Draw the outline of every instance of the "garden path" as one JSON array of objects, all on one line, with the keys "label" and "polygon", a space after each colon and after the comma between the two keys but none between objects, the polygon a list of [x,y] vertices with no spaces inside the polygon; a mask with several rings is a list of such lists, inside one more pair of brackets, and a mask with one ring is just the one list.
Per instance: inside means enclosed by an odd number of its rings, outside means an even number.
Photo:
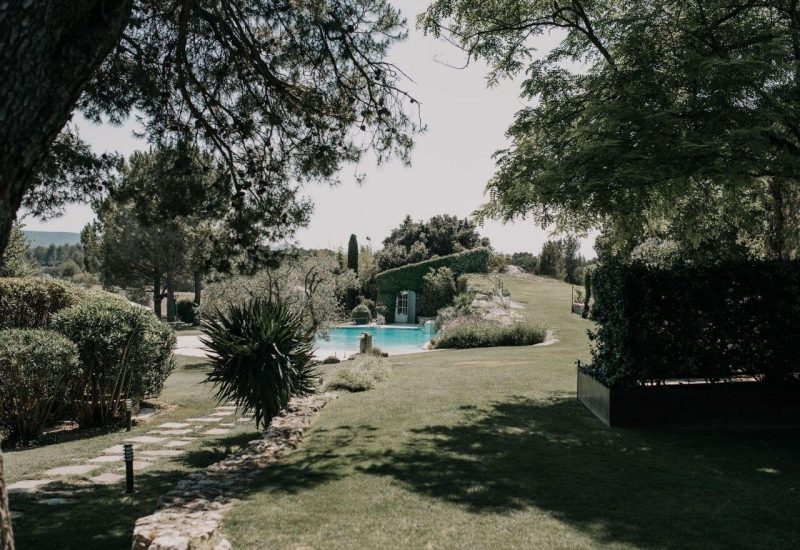
[{"label": "garden path", "polygon": [[[46,470],[37,477],[17,481],[8,486],[9,493],[36,493],[41,503],[57,505],[77,502],[81,494],[93,486],[118,484],[124,490],[125,468],[123,457],[123,445],[129,443],[134,445],[134,471],[146,470],[159,461],[179,457],[186,452],[184,448],[200,439],[224,436],[232,431],[237,422],[250,422],[253,418],[238,416],[234,405],[223,405],[217,407],[205,417],[186,418],[183,422],[167,422],[156,425],[144,435],[133,436],[120,433],[119,443],[105,449],[98,455]],[[49,490],[52,485],[58,485],[58,490]]]}]

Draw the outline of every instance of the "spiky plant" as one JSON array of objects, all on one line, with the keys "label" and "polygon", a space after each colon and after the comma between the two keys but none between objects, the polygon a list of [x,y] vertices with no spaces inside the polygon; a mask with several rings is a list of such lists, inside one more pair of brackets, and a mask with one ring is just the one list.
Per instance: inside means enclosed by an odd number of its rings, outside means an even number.
[{"label": "spiky plant", "polygon": [[317,378],[312,361],[314,350],[314,333],[303,325],[300,315],[291,311],[283,302],[255,298],[242,304],[230,304],[225,311],[217,310],[200,322],[206,336],[201,340],[212,353],[212,369],[205,380],[216,387],[216,398],[220,403],[232,402],[245,414],[254,414],[258,426],[267,427],[273,418],[285,408],[292,397],[306,395],[314,391]]}]

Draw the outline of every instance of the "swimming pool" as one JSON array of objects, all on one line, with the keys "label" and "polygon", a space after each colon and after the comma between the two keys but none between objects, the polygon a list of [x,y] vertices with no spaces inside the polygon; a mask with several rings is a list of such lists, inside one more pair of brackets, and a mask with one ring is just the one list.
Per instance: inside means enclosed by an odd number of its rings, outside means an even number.
[{"label": "swimming pool", "polygon": [[378,326],[342,326],[333,328],[327,338],[317,336],[316,343],[318,350],[324,354],[351,354],[359,351],[359,340],[362,333],[372,334],[372,345],[388,353],[406,353],[422,351],[435,333],[434,323],[427,323],[423,326],[398,326],[394,325]]}]

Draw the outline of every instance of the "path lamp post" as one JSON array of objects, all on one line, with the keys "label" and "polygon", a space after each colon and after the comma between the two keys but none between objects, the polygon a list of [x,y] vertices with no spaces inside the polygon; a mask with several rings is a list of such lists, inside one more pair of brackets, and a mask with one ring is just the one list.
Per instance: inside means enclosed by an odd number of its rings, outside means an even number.
[{"label": "path lamp post", "polygon": [[134,493],[134,480],[133,461],[134,459],[133,444],[125,444],[123,447],[123,451],[126,473],[126,493],[130,494]]}]

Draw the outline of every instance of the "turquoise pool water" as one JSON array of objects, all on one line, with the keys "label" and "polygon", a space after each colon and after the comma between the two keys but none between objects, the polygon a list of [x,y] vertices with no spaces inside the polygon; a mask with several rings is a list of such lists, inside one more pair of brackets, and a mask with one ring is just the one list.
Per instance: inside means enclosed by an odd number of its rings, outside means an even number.
[{"label": "turquoise pool water", "polygon": [[368,333],[372,335],[373,346],[390,353],[421,351],[434,335],[433,322],[422,326],[344,326],[333,328],[327,338],[317,337],[316,343],[317,349],[329,352],[353,353],[359,351],[359,339],[362,333]]}]

